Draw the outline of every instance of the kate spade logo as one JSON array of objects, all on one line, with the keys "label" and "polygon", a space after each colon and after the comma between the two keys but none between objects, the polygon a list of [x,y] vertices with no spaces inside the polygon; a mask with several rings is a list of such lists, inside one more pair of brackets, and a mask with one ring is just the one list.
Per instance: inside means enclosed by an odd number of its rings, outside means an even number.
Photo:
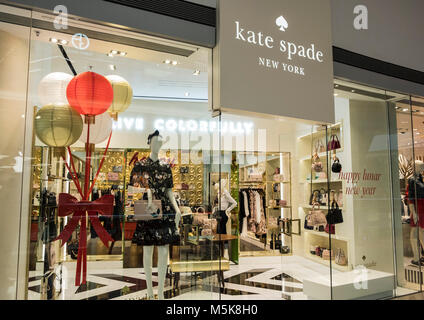
[{"label": "kate spade logo", "polygon": [[288,23],[286,19],[282,15],[276,19],[276,24],[279,28],[281,32],[282,31],[285,32],[288,27]]}]

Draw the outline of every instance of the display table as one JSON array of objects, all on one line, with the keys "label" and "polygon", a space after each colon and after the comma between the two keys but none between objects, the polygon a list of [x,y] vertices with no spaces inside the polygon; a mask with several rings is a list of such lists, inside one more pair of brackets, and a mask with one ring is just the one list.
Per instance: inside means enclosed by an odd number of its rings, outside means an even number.
[{"label": "display table", "polygon": [[[212,272],[216,273],[221,286],[223,289],[225,286],[224,277],[223,272],[230,269],[230,262],[226,259],[217,257],[217,259],[190,260],[186,258],[186,260],[181,260],[179,256],[180,254],[180,250],[182,246],[173,246],[174,248],[172,254],[173,258],[170,262],[171,282],[173,278],[173,286],[175,290],[178,286],[181,272],[185,273]],[[187,242],[193,252],[198,250],[200,246],[203,246],[207,253],[207,248],[211,248],[212,253],[212,247],[216,242],[219,246],[221,255],[222,258],[224,243],[238,238],[237,236],[229,235],[214,235],[210,237],[199,237],[199,244]],[[184,248],[187,249],[187,244]]]},{"label": "display table", "polygon": [[395,279],[393,274],[372,270],[368,269],[362,276],[361,271],[339,272],[333,272],[332,281],[330,281],[330,274],[314,278],[305,278],[303,281],[303,292],[310,300],[329,300],[332,298],[335,300],[355,300],[353,299],[371,300],[380,299],[392,296],[394,288]]}]

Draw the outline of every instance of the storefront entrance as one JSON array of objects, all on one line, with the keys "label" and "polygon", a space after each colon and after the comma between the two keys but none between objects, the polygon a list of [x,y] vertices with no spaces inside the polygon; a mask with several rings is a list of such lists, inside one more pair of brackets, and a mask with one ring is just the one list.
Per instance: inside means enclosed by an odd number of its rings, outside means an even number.
[{"label": "storefront entrance", "polygon": [[[422,290],[422,250],[420,176],[424,169],[420,136],[424,135],[423,99],[334,79],[335,122],[330,124],[263,114],[230,109],[210,110],[209,72],[212,63],[209,49],[72,20],[72,27],[85,32],[79,39],[89,38],[88,48],[77,47],[72,32],[0,22],[0,40],[15,50],[13,54],[0,48],[0,56],[11,69],[5,73],[21,79],[3,79],[1,90],[12,94],[1,100],[1,104],[19,106],[18,121],[26,133],[19,153],[10,147],[0,159],[24,161],[22,168],[6,164],[0,168],[14,181],[27,182],[21,191],[12,190],[15,183],[8,183],[10,189],[21,196],[18,200],[22,217],[31,220],[26,253],[29,260],[25,286],[27,298],[36,300],[87,299],[265,299],[289,300],[310,299],[384,299]],[[110,87],[113,92],[112,108],[96,115],[78,113],[75,109],[82,91],[93,93],[83,98],[92,101],[96,85],[105,87],[97,99],[102,101]],[[18,82],[27,100],[12,100]],[[8,14],[18,16],[28,12],[7,7]],[[16,121],[3,122],[6,131],[16,129]],[[3,193],[5,186],[0,186],[4,203],[12,203]],[[27,21],[42,19],[36,12]]]}]

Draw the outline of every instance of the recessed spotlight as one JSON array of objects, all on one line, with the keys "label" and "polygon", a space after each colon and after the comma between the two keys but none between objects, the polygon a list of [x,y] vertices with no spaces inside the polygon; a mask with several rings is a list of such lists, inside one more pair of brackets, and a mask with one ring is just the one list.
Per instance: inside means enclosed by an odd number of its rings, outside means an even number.
[{"label": "recessed spotlight", "polygon": [[340,86],[338,85],[337,83],[335,86],[336,88]]},{"label": "recessed spotlight", "polygon": [[116,70],[116,66],[114,65],[109,65],[110,70],[113,70],[111,71]]},{"label": "recessed spotlight", "polygon": [[417,131],[416,135],[420,135],[419,131],[418,133]]},{"label": "recessed spotlight", "polygon": [[351,90],[352,94],[353,93],[357,92],[355,90]]},{"label": "recessed spotlight", "polygon": [[114,55],[118,54],[118,51],[117,50],[113,50],[110,52]]},{"label": "recessed spotlight", "polygon": [[122,56],[126,56],[128,54],[125,52],[120,52],[118,53]]},{"label": "recessed spotlight", "polygon": [[114,56],[111,52],[107,54],[107,56],[112,57]]},{"label": "recessed spotlight", "polygon": [[54,43],[58,43],[58,39],[54,38],[50,38],[50,42]]},{"label": "recessed spotlight", "polygon": [[190,94],[189,92],[185,92],[185,96],[187,97],[191,95]]},{"label": "recessed spotlight", "polygon": [[171,61],[167,59],[167,60],[164,61],[165,64],[170,64],[171,62]]},{"label": "recessed spotlight", "polygon": [[64,45],[68,44],[68,41],[66,40],[60,40],[60,42],[63,46]]},{"label": "recessed spotlight", "polygon": [[410,110],[407,108],[405,108],[401,111],[406,112]]},{"label": "recessed spotlight", "polygon": [[178,62],[176,61],[172,61],[172,65],[174,65],[174,66],[178,64]]},{"label": "recessed spotlight", "polygon": [[195,70],[193,74],[194,76],[198,76],[200,73],[200,71],[199,70]]},{"label": "recessed spotlight", "polygon": [[402,108],[398,106],[397,106],[396,105],[395,110],[398,110]]},{"label": "recessed spotlight", "polygon": [[334,93],[334,96],[338,96],[338,93]]}]

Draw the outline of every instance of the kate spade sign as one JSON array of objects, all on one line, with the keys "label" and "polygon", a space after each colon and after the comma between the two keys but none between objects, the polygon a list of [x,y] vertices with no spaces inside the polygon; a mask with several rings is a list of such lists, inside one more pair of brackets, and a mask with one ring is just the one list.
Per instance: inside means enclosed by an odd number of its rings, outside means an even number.
[{"label": "kate spade sign", "polygon": [[213,57],[214,66],[213,75],[213,107],[219,109],[236,109],[270,114],[319,122],[334,122],[333,81],[330,0],[262,0],[219,0],[217,8],[218,12],[217,43]]}]

